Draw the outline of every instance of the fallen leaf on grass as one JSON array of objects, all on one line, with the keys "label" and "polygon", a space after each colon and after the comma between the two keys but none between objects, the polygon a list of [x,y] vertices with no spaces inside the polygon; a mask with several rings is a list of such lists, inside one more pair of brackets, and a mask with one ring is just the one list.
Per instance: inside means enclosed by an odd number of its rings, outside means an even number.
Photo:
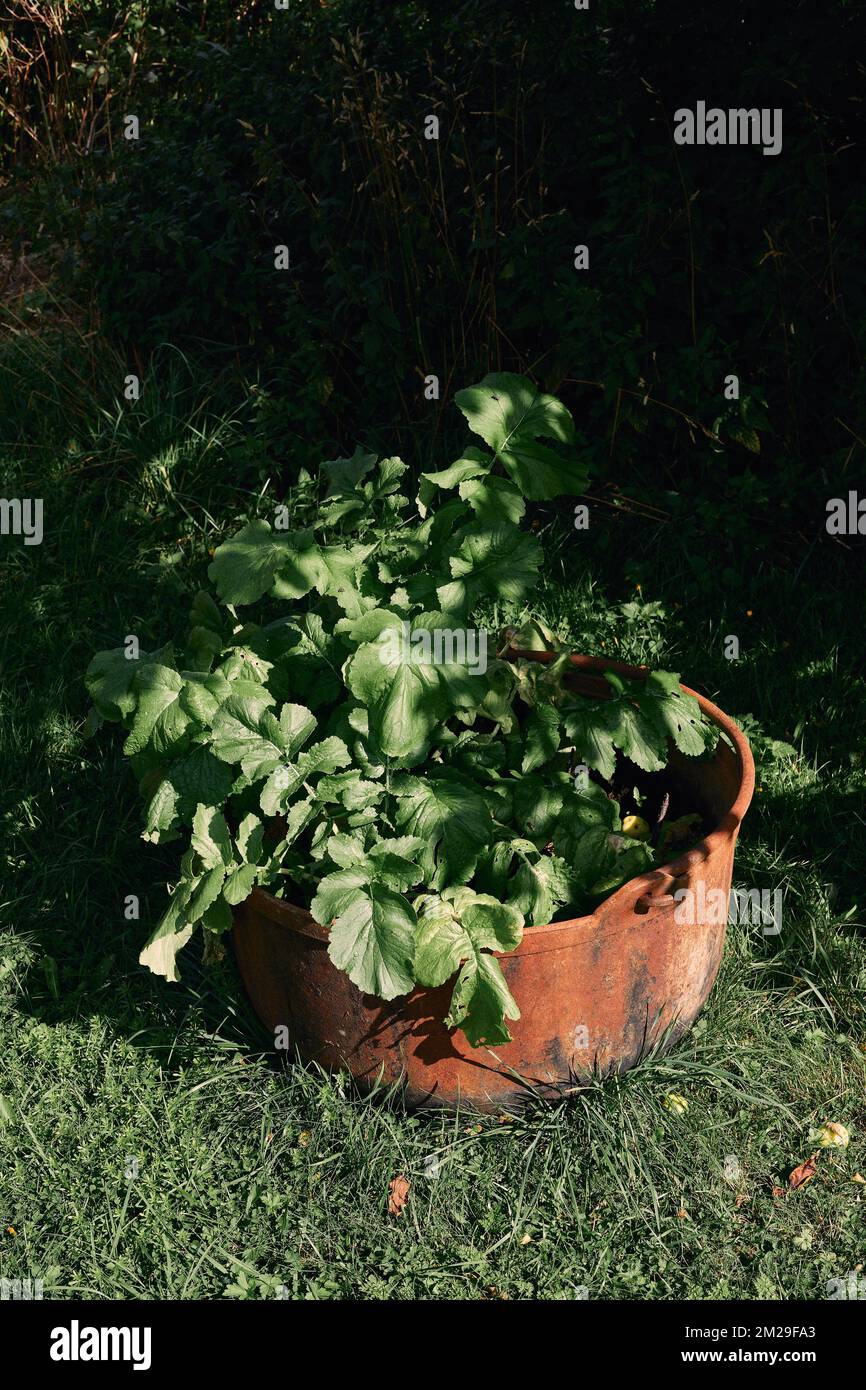
[{"label": "fallen leaf on grass", "polygon": [[404,1175],[400,1174],[393,1178],[389,1185],[388,1214],[394,1216],[400,1216],[408,1201],[408,1196],[411,1185]]},{"label": "fallen leaf on grass", "polygon": [[793,1170],[789,1176],[788,1182],[791,1189],[797,1189],[812,1179],[817,1174],[817,1166],[816,1161],[819,1155],[817,1150],[810,1158]]},{"label": "fallen leaf on grass", "polygon": [[777,1185],[773,1185],[772,1190],[772,1196],[776,1199],[786,1196],[786,1189]]},{"label": "fallen leaf on grass", "polygon": [[851,1176],[851,1182],[859,1184],[866,1184],[866,1179],[858,1172]]}]

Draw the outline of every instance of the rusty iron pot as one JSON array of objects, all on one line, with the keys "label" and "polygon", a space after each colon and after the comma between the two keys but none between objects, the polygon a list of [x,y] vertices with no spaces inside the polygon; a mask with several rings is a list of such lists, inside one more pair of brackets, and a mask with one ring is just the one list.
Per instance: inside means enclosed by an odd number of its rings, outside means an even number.
[{"label": "rusty iron pot", "polygon": [[[567,1093],[588,1076],[627,1070],[653,1049],[666,1050],[686,1032],[707,999],[721,962],[726,926],[704,920],[692,925],[676,924],[674,890],[706,886],[697,903],[711,902],[710,888],[730,892],[736,837],[754,790],[754,764],[747,741],[731,719],[704,697],[696,695],[703,712],[725,733],[712,760],[692,760],[674,751],[668,771],[715,828],[699,843],[670,864],[629,881],[587,916],[528,928],[517,951],[499,957],[507,982],[522,1011],[520,1020],[510,1025],[514,1041],[495,1048],[469,1046],[464,1034],[444,1027],[452,986],[420,990],[388,1003],[363,993],[328,960],[326,930],[306,911],[258,889],[235,911],[234,948],[243,981],[256,1012],[269,1030],[287,1026],[291,1048],[328,1069],[347,1069],[360,1085],[401,1084],[408,1104],[497,1110],[512,1107],[533,1094],[551,1098]],[[570,685],[585,695],[608,696],[611,688],[599,673],[609,669],[632,678],[647,674],[646,668],[575,655]],[[549,661],[551,653],[515,652],[511,655]]]}]

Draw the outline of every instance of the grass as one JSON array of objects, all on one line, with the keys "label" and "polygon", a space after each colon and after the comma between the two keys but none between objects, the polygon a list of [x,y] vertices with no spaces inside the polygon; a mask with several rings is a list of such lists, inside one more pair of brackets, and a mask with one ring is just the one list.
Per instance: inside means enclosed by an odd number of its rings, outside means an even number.
[{"label": "grass", "polygon": [[[136,965],[137,950],[161,907],[173,857],[139,840],[139,804],[114,731],[85,739],[82,673],[92,652],[135,632],[146,649],[179,628],[212,548],[272,471],[250,424],[248,393],[232,379],[209,380],[168,348],[148,367],[142,399],[132,410],[118,405],[125,364],[60,314],[50,328],[11,323],[0,373],[2,494],[44,497],[46,538],[40,548],[0,539],[0,763],[3,767],[0,929],[0,1277],[38,1277],[60,1298],[551,1299],[824,1298],[827,1280],[864,1265],[863,1186],[851,1179],[866,1168],[866,956],[863,923],[866,674],[862,670],[862,574],[856,554],[817,545],[797,565],[772,566],[728,536],[723,498],[713,525],[650,523],[628,513],[593,510],[590,531],[578,536],[555,514],[541,520],[548,561],[541,611],[580,648],[675,668],[745,724],[757,753],[759,789],[738,848],[735,882],[785,890],[782,935],[734,925],[718,982],[701,1019],[677,1050],[568,1100],[511,1118],[407,1114],[395,1096],[357,1097],[344,1080],[277,1061],[243,997],[231,960],[205,971],[192,952],[179,987],[154,979]],[[817,1178],[797,1192],[773,1195],[812,1150],[809,1129],[831,1119],[851,1128],[850,1148],[822,1154]],[[388,1181],[401,1172],[411,1180],[410,1204],[399,1219],[387,1215]],[[669,1090],[689,1100],[684,1115],[664,1109]],[[740,636],[741,660],[725,660],[724,638]],[[140,899],[140,921],[124,918],[127,895]]]}]

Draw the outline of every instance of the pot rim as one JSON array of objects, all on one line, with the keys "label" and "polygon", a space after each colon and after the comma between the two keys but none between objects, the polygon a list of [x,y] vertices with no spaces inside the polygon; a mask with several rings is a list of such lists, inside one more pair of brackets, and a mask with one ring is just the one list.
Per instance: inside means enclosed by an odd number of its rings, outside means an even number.
[{"label": "pot rim", "polygon": [[[513,952],[493,954],[506,958],[539,950],[557,949],[560,943],[557,939],[578,929],[590,930],[600,926],[600,909],[604,907],[606,917],[619,910],[631,917],[638,899],[687,874],[718,849],[736,839],[739,827],[752,800],[755,784],[754,760],[747,740],[734,721],[709,699],[681,683],[680,689],[697,700],[703,713],[727,735],[739,763],[740,782],[735,800],[718,825],[682,855],[628,881],[596,907],[591,914],[527,928],[520,945]],[[253,906],[257,902],[282,925],[325,944],[329,938],[329,930],[315,921],[309,911],[276,896],[261,888],[255,888],[247,900]],[[600,673],[611,671],[633,679],[648,676],[652,670],[645,665],[637,666],[605,658],[570,654],[570,664],[576,672]],[[508,659],[526,659],[548,663],[557,657],[556,652],[509,649]]]}]

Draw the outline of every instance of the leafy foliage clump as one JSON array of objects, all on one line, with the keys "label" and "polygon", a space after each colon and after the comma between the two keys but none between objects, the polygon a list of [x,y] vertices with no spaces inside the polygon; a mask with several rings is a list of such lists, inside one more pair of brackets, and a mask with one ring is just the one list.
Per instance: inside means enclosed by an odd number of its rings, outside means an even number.
[{"label": "leafy foliage clump", "polygon": [[[486,634],[470,626],[480,606],[523,603],[535,584],[542,558],[539,540],[520,526],[527,502],[580,492],[587,480],[571,417],[561,403],[518,376],[496,373],[455,397],[476,439],[449,468],[422,476],[414,506],[400,490],[408,470],[401,460],[362,452],[324,463],[318,480],[304,474],[290,508],[277,507],[272,523],[256,516],[216,550],[209,572],[219,603],[203,590],[194,599],[186,642],[134,657],[124,647],[95,655],[85,678],[99,716],[125,725],[127,752],[146,800],[144,837],[157,843],[188,839],[169,908],[142,952],[142,963],[177,980],[176,954],[199,924],[209,939],[230,929],[233,909],[258,886],[306,899],[316,920],[329,929],[331,959],[363,991],[387,1000],[455,978],[449,1020],[474,1044],[508,1041],[507,1019],[520,1017],[495,955],[517,947],[525,927],[549,922],[562,908],[586,909],[654,862],[650,845],[623,835],[619,804],[607,791],[619,753],[647,773],[664,768],[670,744],[694,757],[712,748],[716,734],[673,674],[653,673],[643,682],[609,676],[610,699],[588,699],[567,688],[568,652],[553,652],[545,663],[519,657],[509,644],[487,659]],[[238,617],[238,610],[265,603],[260,623]]]}]

